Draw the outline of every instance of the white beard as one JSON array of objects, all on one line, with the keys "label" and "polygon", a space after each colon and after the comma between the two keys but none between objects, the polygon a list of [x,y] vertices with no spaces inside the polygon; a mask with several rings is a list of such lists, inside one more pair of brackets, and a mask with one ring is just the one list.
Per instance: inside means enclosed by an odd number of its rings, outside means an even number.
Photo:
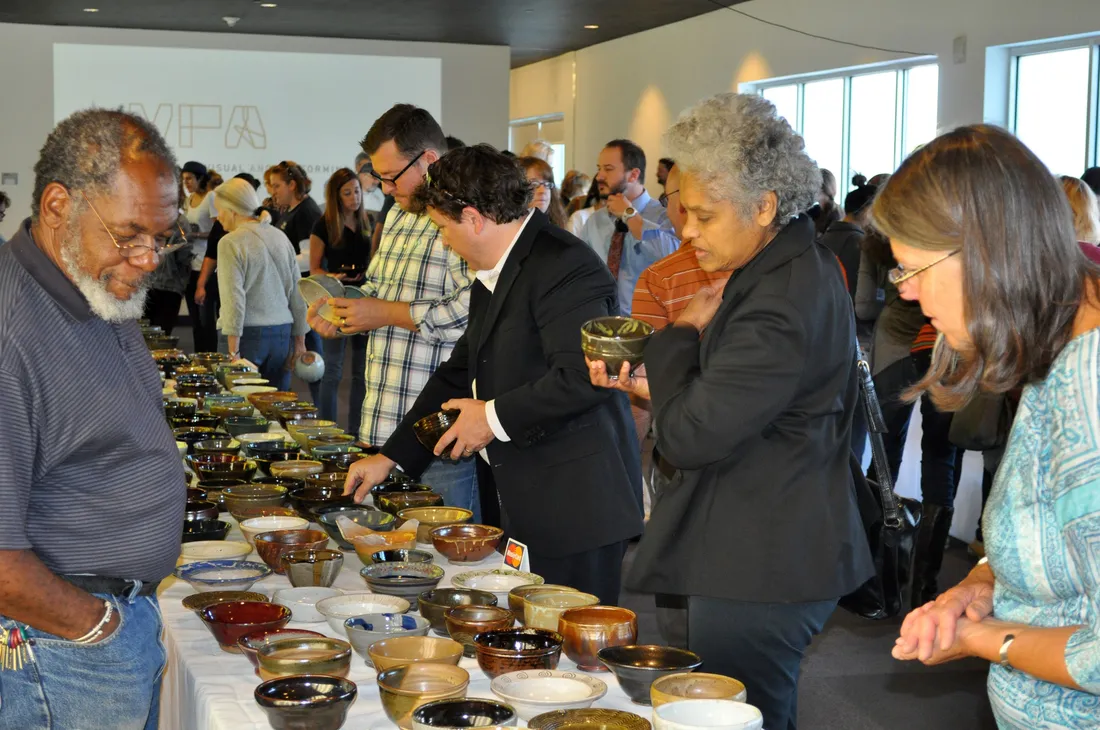
[{"label": "white beard", "polygon": [[146,277],[128,300],[120,300],[107,290],[108,279],[107,275],[97,280],[87,273],[83,265],[79,241],[79,232],[73,226],[59,248],[61,259],[69,276],[88,303],[90,308],[95,315],[109,322],[123,322],[137,320],[143,316],[146,299],[150,288]]}]

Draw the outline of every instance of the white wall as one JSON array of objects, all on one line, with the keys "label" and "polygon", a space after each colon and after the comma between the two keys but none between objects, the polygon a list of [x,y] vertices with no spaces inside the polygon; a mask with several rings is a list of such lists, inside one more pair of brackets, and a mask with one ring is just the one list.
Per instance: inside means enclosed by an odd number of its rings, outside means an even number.
[{"label": "white wall", "polygon": [[[0,235],[10,237],[20,222],[29,213],[33,183],[32,169],[39,150],[54,123],[53,43],[65,43],[243,50],[433,58],[440,58],[442,69],[442,112],[440,121],[446,132],[470,142],[485,141],[504,148],[507,138],[510,51],[507,47],[202,33],[148,31],[0,24],[0,43],[9,73],[0,95],[5,113],[0,140],[0,172],[18,172],[20,184],[0,186],[14,201],[5,221],[0,227]],[[243,77],[234,69],[226,77],[208,79],[210,84],[264,86],[273,94],[289,95],[300,100],[302,115],[324,115],[324,100],[306,88],[284,88],[273,74],[247,69]],[[362,119],[349,139],[346,165],[352,163],[360,139],[375,119]],[[357,93],[371,94],[369,79],[362,82]],[[341,70],[335,63],[331,73],[338,75]]]},{"label": "white wall", "polygon": [[[567,166],[590,170],[603,143],[626,134],[642,145],[652,163],[663,153],[661,134],[682,110],[701,98],[724,91],[737,91],[739,83],[901,59],[900,55],[865,50],[809,38],[752,21],[727,10],[718,10],[695,18],[612,41],[512,71],[510,115],[512,119],[548,113],[564,113],[574,131],[574,143],[567,148]],[[735,6],[759,17],[828,36],[879,47],[909,50],[939,57],[941,66],[939,120],[943,128],[986,120],[1004,124],[1006,97],[995,100],[988,112],[984,107],[988,47],[1100,30],[1100,3],[1095,0],[1058,0],[1054,3],[1025,0],[834,0],[826,3],[803,0],[756,0]],[[952,59],[953,39],[967,36],[967,61],[957,65]],[[563,91],[572,89],[575,65],[575,96],[563,98]]]}]

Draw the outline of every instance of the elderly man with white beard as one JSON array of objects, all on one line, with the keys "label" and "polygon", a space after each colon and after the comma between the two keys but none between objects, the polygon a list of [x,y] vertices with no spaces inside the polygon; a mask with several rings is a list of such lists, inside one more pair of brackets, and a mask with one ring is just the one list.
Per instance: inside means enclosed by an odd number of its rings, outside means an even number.
[{"label": "elderly man with white beard", "polygon": [[[178,184],[175,159],[155,126],[121,111],[94,109],[75,113],[50,132],[36,165],[32,213],[0,255],[0,519],[0,727],[26,730],[51,727],[136,729],[158,727],[160,679],[165,660],[155,588],[172,570],[179,552],[185,499],[183,468],[162,412],[159,377],[137,325],[149,288],[147,278],[163,255],[187,243],[178,227]],[[104,529],[111,525],[139,525],[140,529]]]}]

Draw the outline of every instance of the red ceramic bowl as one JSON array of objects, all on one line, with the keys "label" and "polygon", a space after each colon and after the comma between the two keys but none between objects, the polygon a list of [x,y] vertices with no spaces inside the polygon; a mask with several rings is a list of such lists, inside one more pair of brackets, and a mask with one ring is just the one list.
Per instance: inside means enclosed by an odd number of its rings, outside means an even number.
[{"label": "red ceramic bowl", "polygon": [[326,548],[329,538],[328,534],[321,530],[303,530],[277,530],[257,535],[254,542],[256,550],[263,561],[277,573],[281,575],[286,571],[281,558],[288,552],[299,550],[320,550]]},{"label": "red ceramic bowl", "polygon": [[283,606],[267,602],[238,601],[216,604],[204,609],[198,614],[225,652],[242,653],[237,642],[242,636],[260,630],[282,629],[291,619],[291,610]]},{"label": "red ceramic bowl", "polygon": [[322,637],[324,635],[317,632],[307,630],[280,628],[276,629],[262,629],[251,632],[240,637],[237,642],[239,648],[257,670],[259,667],[257,655],[258,650],[271,641],[284,638]]}]

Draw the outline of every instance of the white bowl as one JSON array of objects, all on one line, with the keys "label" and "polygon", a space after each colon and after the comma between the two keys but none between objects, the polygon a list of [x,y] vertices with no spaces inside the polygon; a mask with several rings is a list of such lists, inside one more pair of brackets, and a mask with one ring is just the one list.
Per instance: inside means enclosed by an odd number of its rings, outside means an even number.
[{"label": "white bowl", "polygon": [[234,560],[215,560],[213,561],[200,561],[177,567],[174,572],[175,576],[187,582],[198,592],[227,591],[248,591],[258,581],[268,576],[273,572],[270,567],[261,562]]},{"label": "white bowl", "polygon": [[275,392],[279,389],[273,386],[249,385],[242,386],[235,386],[230,389],[233,394],[245,396],[261,393]]},{"label": "white bowl", "polygon": [[323,358],[319,353],[312,351],[307,351],[294,359],[293,368],[294,374],[299,378],[308,383],[313,383],[321,380],[325,371],[325,366]]},{"label": "white bowl", "polygon": [[248,544],[240,541],[208,540],[183,543],[181,549],[181,566],[197,562],[216,560],[241,560],[252,552],[252,547]]},{"label": "white bowl", "polygon": [[276,530],[295,529],[306,529],[309,524],[308,520],[299,517],[283,516],[264,516],[247,519],[240,523],[240,529],[248,544],[253,545],[255,537],[259,534]]},{"label": "white bowl", "polygon": [[490,685],[492,692],[503,701],[515,708],[520,718],[525,722],[546,711],[588,708],[607,693],[607,685],[603,681],[580,672],[540,670],[508,672],[493,679]]},{"label": "white bowl", "polygon": [[349,618],[370,614],[387,613],[406,613],[411,607],[409,601],[399,597],[360,592],[323,599],[317,603],[316,608],[325,618],[337,636],[347,637],[344,621]]},{"label": "white bowl", "polygon": [[285,606],[293,612],[292,621],[302,623],[320,623],[325,621],[326,617],[317,610],[316,606],[319,601],[343,595],[342,591],[334,588],[316,587],[292,587],[275,590],[271,602]]},{"label": "white bowl", "polygon": [[511,590],[522,585],[544,584],[544,579],[540,576],[531,573],[505,569],[470,571],[455,575],[452,579],[452,585],[457,588],[479,590],[493,593],[497,598],[499,606],[508,606],[508,595]]},{"label": "white bowl", "polygon": [[654,709],[654,725],[657,730],[697,730],[705,728],[709,730],[760,730],[763,726],[762,713],[755,707],[745,703],[720,699],[689,699],[664,704]]}]

